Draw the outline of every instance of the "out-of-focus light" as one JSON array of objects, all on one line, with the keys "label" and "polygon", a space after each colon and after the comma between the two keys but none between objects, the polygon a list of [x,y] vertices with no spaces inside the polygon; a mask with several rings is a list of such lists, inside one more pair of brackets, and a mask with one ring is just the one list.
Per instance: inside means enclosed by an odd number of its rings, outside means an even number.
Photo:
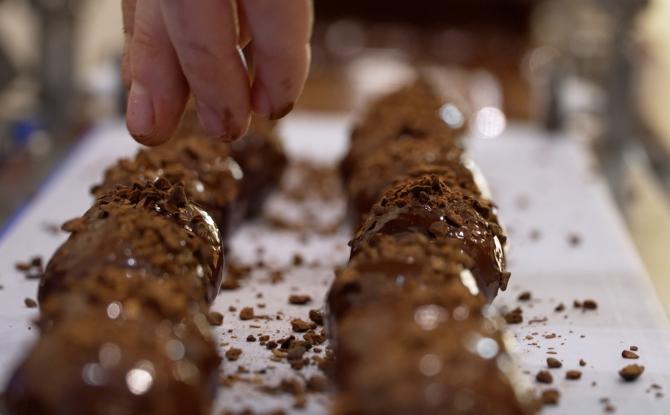
[{"label": "out-of-focus light", "polygon": [[117,345],[113,343],[106,343],[101,346],[99,353],[99,361],[103,367],[111,367],[117,365],[121,361],[122,353],[121,348]]},{"label": "out-of-focus light", "polygon": [[111,319],[115,319],[119,317],[121,313],[122,309],[122,307],[121,303],[115,301],[109,304],[106,311],[109,318]]},{"label": "out-of-focus light", "polygon": [[474,133],[484,138],[494,138],[503,133],[506,127],[507,123],[505,115],[499,108],[493,107],[484,107],[477,111],[473,119],[473,129]]},{"label": "out-of-focus light", "polygon": [[126,376],[126,383],[129,390],[136,395],[141,395],[147,392],[151,387],[153,383],[153,365],[147,361],[143,361],[134,368],[129,371]]},{"label": "out-of-focus light", "polygon": [[104,383],[105,371],[101,365],[97,363],[90,363],[83,366],[82,371],[82,378],[86,384],[93,386],[99,386]]},{"label": "out-of-focus light", "polygon": [[432,354],[425,354],[420,360],[419,365],[419,369],[424,376],[431,377],[437,375],[442,369],[443,363],[439,356]]},{"label": "out-of-focus light", "polygon": [[444,122],[452,128],[457,129],[462,127],[465,121],[465,119],[461,111],[453,104],[447,103],[440,108],[439,113]]},{"label": "out-of-focus light", "polygon": [[429,331],[434,329],[442,322],[446,320],[447,316],[446,311],[443,307],[436,305],[426,305],[418,308],[415,312],[414,316],[415,322],[425,330]]}]

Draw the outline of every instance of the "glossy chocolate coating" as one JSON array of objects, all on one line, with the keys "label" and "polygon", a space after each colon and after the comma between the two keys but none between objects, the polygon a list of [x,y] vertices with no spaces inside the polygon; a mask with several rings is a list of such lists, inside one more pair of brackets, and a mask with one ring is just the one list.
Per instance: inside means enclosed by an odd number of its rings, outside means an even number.
[{"label": "glossy chocolate coating", "polygon": [[244,174],[242,184],[241,199],[246,202],[246,216],[251,217],[260,213],[263,202],[270,192],[277,186],[288,163],[278,136],[275,131],[275,123],[257,117],[253,120],[248,132],[245,136],[231,144],[231,154],[241,167]]},{"label": "glossy chocolate coating", "polygon": [[371,152],[367,157],[359,162],[357,170],[352,173],[346,187],[349,199],[350,210],[353,218],[362,218],[378,200],[386,189],[394,182],[416,172],[417,170],[439,172],[445,180],[449,180],[452,186],[461,187],[478,195],[479,190],[471,172],[463,163],[464,152],[461,148],[456,146],[449,140],[445,140],[438,137],[428,137],[418,140],[393,140]]},{"label": "glossy chocolate coating", "polygon": [[344,180],[348,181],[351,174],[360,170],[359,163],[367,158],[369,154],[393,141],[403,141],[416,142],[429,137],[436,137],[455,146],[459,146],[458,139],[462,132],[462,127],[454,128],[448,125],[440,116],[439,111],[444,102],[431,88],[428,82],[420,78],[417,82],[380,98],[369,106],[368,112],[356,125],[352,130],[350,150],[341,164],[341,169]]},{"label": "glossy chocolate coating", "polygon": [[519,387],[518,373],[506,350],[496,323],[483,317],[479,309],[461,305],[455,306],[444,299],[455,296],[442,292],[450,288],[444,287],[420,296],[388,298],[386,303],[356,308],[339,322],[336,362],[340,372],[338,378],[339,392],[334,413],[339,415],[462,414],[496,414],[505,415],[534,413],[536,409],[531,397],[524,394]]},{"label": "glossy chocolate coating", "polygon": [[472,260],[464,253],[458,241],[447,239],[430,239],[424,235],[416,233],[396,237],[383,235],[375,239],[372,244],[363,244],[360,251],[347,266],[337,272],[327,298],[331,335],[336,331],[337,322],[346,316],[350,310],[385,301],[390,297],[397,298],[413,297],[443,287],[452,287],[442,292],[451,296],[442,300],[453,305],[464,305],[470,308],[482,307],[487,300],[481,295],[469,269],[473,264]]},{"label": "glossy chocolate coating", "polygon": [[505,257],[503,247],[506,241],[506,237],[498,222],[494,205],[480,196],[456,187],[438,174],[432,173],[409,178],[399,182],[387,190],[360,228],[351,242],[353,259],[361,249],[364,243],[374,244],[374,239],[382,235],[402,235],[418,233],[437,239],[453,239],[460,242],[463,250],[473,261],[472,272],[480,289],[490,301],[495,297],[499,289],[505,290],[509,276],[505,269]]},{"label": "glossy chocolate coating", "polygon": [[220,360],[214,343],[208,333],[209,327],[204,316],[198,315],[192,320],[176,324],[166,321],[150,319],[129,319],[123,312],[111,314],[103,309],[92,309],[78,318],[68,319],[42,335],[10,379],[5,392],[5,401],[10,414],[68,414],[74,415],[110,414],[209,414],[218,384],[218,367]]},{"label": "glossy chocolate coating", "polygon": [[231,156],[230,146],[225,143],[213,140],[203,135],[193,135],[175,139],[162,146],[142,149],[131,159],[122,159],[105,171],[103,182],[92,190],[95,195],[100,196],[120,185],[131,186],[135,183],[153,182],[160,176],[172,183],[183,183],[187,197],[194,203],[206,210],[225,235],[238,226],[243,216],[245,203],[240,197],[244,175],[242,169]]},{"label": "glossy chocolate coating", "polygon": [[177,284],[192,301],[212,301],[218,293],[222,278],[224,260],[219,232],[207,213],[187,200],[181,185],[173,186],[163,178],[151,183],[118,188],[99,197],[94,206],[80,218],[70,223],[67,227],[72,233],[68,240],[60,247],[49,262],[40,284],[38,296],[41,305],[51,296],[74,289],[81,284],[80,280],[91,275],[101,275],[97,270],[107,267],[116,267],[120,270],[126,270],[143,278],[162,278],[181,279]]}]

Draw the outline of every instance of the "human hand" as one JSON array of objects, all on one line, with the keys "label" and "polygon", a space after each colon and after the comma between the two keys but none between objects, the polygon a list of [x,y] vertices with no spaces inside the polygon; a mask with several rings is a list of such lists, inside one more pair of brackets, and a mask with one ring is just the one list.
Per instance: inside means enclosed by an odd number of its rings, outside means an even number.
[{"label": "human hand", "polygon": [[[305,0],[123,0],[124,31],[126,35],[123,62],[123,78],[129,94],[126,118],[128,130],[137,141],[147,145],[158,145],[168,140],[177,128],[190,93],[194,96],[199,120],[207,133],[214,138],[230,141],[242,135],[248,127],[251,111],[274,119],[283,117],[291,110],[303,87],[309,67],[312,18],[312,1]],[[254,64],[253,72],[248,69],[240,51],[249,41]]]}]

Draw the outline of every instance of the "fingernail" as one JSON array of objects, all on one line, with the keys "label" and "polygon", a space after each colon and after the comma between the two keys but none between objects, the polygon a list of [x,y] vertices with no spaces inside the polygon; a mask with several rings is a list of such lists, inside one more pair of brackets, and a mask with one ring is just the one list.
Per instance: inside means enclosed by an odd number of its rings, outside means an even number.
[{"label": "fingernail", "polygon": [[293,109],[294,105],[292,102],[290,102],[276,111],[271,113],[269,117],[270,120],[276,120],[282,118],[288,114]]},{"label": "fingernail", "polygon": [[268,93],[264,85],[260,84],[256,88],[256,93],[254,105],[255,107],[254,109],[256,113],[269,117],[272,113],[272,102]]},{"label": "fingernail", "polygon": [[147,89],[137,82],[133,82],[131,86],[128,101],[128,105],[126,117],[127,127],[130,133],[136,137],[141,137],[150,136],[154,129],[155,117],[152,98]]},{"label": "fingernail", "polygon": [[219,138],[225,140],[230,140],[230,129],[229,125],[231,116],[230,112],[226,111],[223,117],[216,111],[208,105],[202,102],[197,102],[197,111],[198,117],[202,126],[208,135],[214,138]]}]

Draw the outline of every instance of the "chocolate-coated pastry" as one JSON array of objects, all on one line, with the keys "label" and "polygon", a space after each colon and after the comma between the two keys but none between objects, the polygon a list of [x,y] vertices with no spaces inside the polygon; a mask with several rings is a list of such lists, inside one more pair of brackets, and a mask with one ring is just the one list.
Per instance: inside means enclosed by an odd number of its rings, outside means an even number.
[{"label": "chocolate-coated pastry", "polygon": [[219,231],[207,213],[197,206],[189,202],[181,185],[174,186],[164,179],[160,178],[152,183],[136,184],[131,187],[120,187],[99,197],[93,207],[81,217],[67,223],[65,229],[71,231],[69,239],[58,249],[48,264],[40,284],[38,298],[41,303],[59,292],[65,292],[78,285],[78,280],[87,276],[96,275],[98,269],[108,266],[137,271],[142,278],[176,278],[184,280],[179,283],[186,296],[193,301],[212,301],[219,291],[222,278],[224,260]]},{"label": "chocolate-coated pastry", "polygon": [[5,392],[5,402],[9,413],[37,415],[58,414],[84,415],[95,414],[162,414],[167,415],[196,414],[209,415],[218,384],[218,366],[220,361],[215,344],[208,333],[209,326],[204,315],[197,315],[192,319],[178,323],[145,318],[131,319],[120,309],[107,310],[103,309],[90,310],[76,318],[67,320],[44,333],[11,377]]},{"label": "chocolate-coated pastry", "polygon": [[135,183],[154,182],[159,176],[173,183],[183,183],[187,197],[208,212],[223,233],[227,234],[238,225],[244,215],[244,201],[240,199],[244,173],[241,168],[231,156],[230,146],[220,141],[213,140],[203,135],[193,135],[186,137],[176,138],[161,146],[141,149],[133,158],[120,160],[105,172],[103,182],[92,190],[97,197],[120,185],[131,186]]},{"label": "chocolate-coated pastry", "polygon": [[343,268],[336,272],[336,277],[330,289],[327,299],[330,327],[329,333],[333,336],[338,321],[345,317],[349,310],[384,301],[391,297],[398,298],[412,297],[444,287],[451,287],[447,290],[440,290],[450,297],[441,299],[446,303],[466,306],[470,308],[478,308],[486,304],[486,299],[480,294],[478,286],[469,269],[474,263],[463,251],[459,241],[448,239],[431,239],[420,233],[396,236],[382,235],[375,239],[372,244],[364,243],[356,256]]},{"label": "chocolate-coated pastry", "polygon": [[472,272],[480,289],[490,301],[495,297],[499,289],[505,290],[509,276],[505,269],[505,256],[503,247],[506,242],[506,237],[498,221],[495,206],[489,201],[464,189],[457,187],[439,175],[434,173],[411,177],[397,183],[386,191],[359,229],[351,243],[353,258],[361,250],[364,243],[374,244],[374,240],[382,235],[395,235],[399,236],[414,233],[419,233],[435,239],[447,238],[460,241],[464,252],[473,259]]},{"label": "chocolate-coated pastry", "polygon": [[350,175],[360,169],[359,163],[378,147],[387,145],[392,141],[403,141],[416,142],[429,137],[436,137],[455,146],[459,146],[458,139],[462,133],[462,125],[458,127],[453,127],[447,124],[440,116],[440,109],[444,104],[443,100],[433,91],[427,81],[420,79],[415,83],[384,96],[371,104],[367,113],[356,125],[352,131],[350,148],[340,167],[345,182],[349,180]]},{"label": "chocolate-coated pastry", "polygon": [[451,297],[436,290],[423,296],[389,298],[387,302],[361,307],[353,310],[339,322],[336,356],[339,392],[337,397],[335,413],[344,415],[459,414],[491,414],[510,415],[535,413],[536,407],[533,400],[521,386],[519,374],[510,358],[496,321],[483,317],[480,309],[446,303],[441,299]]},{"label": "chocolate-coated pastry", "polygon": [[402,178],[419,169],[423,170],[430,169],[434,172],[439,171],[445,180],[449,180],[453,186],[461,187],[476,194],[481,193],[471,172],[464,163],[465,156],[462,149],[449,140],[445,140],[439,137],[427,137],[420,140],[411,141],[407,140],[391,141],[384,145],[377,148],[358,163],[358,167],[351,175],[348,181],[346,189],[348,194],[350,210],[355,221],[367,214],[383,193],[394,181]]},{"label": "chocolate-coated pastry", "polygon": [[286,167],[288,162],[283,150],[281,142],[275,130],[275,123],[255,116],[246,135],[231,144],[231,154],[241,167],[244,174],[242,182],[242,190],[241,199],[247,203],[247,217],[256,216],[260,211],[263,202],[270,192],[277,186]]}]

